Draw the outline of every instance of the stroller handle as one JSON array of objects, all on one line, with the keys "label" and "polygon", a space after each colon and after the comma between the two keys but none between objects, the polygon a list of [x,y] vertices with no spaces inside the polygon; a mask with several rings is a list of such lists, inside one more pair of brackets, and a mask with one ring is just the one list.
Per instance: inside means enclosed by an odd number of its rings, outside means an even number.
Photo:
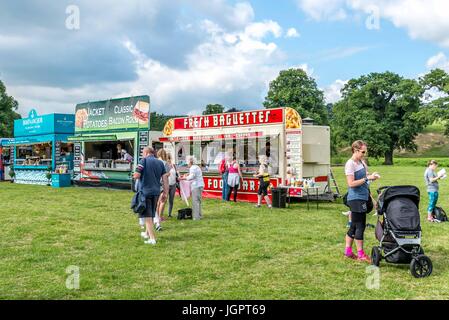
[{"label": "stroller handle", "polygon": [[389,186],[386,186],[382,187],[378,189],[377,188],[377,193],[379,196],[381,192],[386,189],[390,187]]}]

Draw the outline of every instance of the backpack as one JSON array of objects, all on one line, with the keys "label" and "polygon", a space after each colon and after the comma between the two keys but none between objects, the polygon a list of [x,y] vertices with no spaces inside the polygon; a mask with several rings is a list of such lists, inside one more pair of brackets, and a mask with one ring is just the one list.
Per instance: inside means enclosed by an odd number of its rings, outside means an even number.
[{"label": "backpack", "polygon": [[178,210],[178,215],[177,219],[179,220],[188,219],[192,219],[192,209],[190,208],[184,208],[186,209],[182,209]]},{"label": "backpack", "polygon": [[440,207],[435,207],[433,212],[434,218],[442,222],[447,222],[448,220],[448,218],[446,212]]},{"label": "backpack", "polygon": [[220,162],[219,169],[220,174],[224,174],[227,170],[226,166],[226,162],[224,159]]}]

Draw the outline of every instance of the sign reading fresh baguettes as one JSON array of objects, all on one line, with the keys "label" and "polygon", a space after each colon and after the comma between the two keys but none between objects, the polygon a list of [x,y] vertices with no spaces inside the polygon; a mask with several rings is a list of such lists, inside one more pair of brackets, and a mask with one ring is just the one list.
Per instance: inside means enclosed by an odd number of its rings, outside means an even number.
[{"label": "sign reading fresh baguettes", "polygon": [[182,118],[174,118],[174,130],[196,129],[215,128],[222,127],[243,126],[254,125],[269,124],[282,123],[284,119],[283,116],[283,111],[282,107],[277,109],[270,109],[254,111],[227,113],[214,115],[194,116]]}]

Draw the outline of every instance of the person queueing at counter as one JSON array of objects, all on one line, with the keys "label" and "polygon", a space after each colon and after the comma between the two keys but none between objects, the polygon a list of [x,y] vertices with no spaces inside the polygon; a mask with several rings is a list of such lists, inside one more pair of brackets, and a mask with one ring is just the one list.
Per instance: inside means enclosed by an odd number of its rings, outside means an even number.
[{"label": "person queueing at counter", "polygon": [[268,208],[272,208],[271,200],[270,199],[268,195],[268,188],[270,184],[270,176],[268,170],[268,160],[266,156],[262,154],[259,158],[260,165],[258,173],[254,175],[254,177],[259,178],[258,201],[256,207],[261,207],[262,201],[263,197],[264,198],[267,204]]},{"label": "person queueing at counter", "polygon": [[231,194],[233,193],[233,201],[236,202],[237,200],[237,195],[240,184],[240,180],[242,180],[243,179],[239,163],[238,163],[235,155],[232,157],[232,161],[229,166],[229,172],[227,181],[228,187],[229,185],[227,196],[227,201],[230,201]]},{"label": "person queueing at counter", "polygon": [[[145,219],[146,231],[142,232],[142,236],[145,240],[144,243],[154,245],[156,244],[156,239],[153,227],[154,227],[153,220],[155,218],[156,214],[157,205],[159,197],[164,201],[167,199],[168,193],[168,179],[164,164],[153,156],[153,149],[150,147],[146,147],[143,151],[144,158],[140,162],[134,174],[134,179],[140,179],[141,189],[146,199],[146,210],[138,216]],[[161,195],[161,185],[163,189],[163,191]]]},{"label": "person queueing at counter", "polygon": [[[158,202],[157,209],[157,218],[155,219],[156,229],[158,231],[162,231],[161,222],[165,220],[163,217],[163,213],[164,211],[167,198],[164,199],[161,197]],[[165,169],[167,180],[170,173],[170,166],[167,161],[168,157],[167,153],[164,149],[160,149],[157,153],[157,157],[163,164]],[[161,193],[163,193],[162,187],[161,189]]]},{"label": "person queueing at counter", "polygon": [[[351,212],[352,223],[345,237],[345,257],[352,259],[356,259],[359,261],[371,262],[370,258],[363,250],[364,233],[366,226],[366,216],[368,209],[368,202],[370,195],[368,180],[375,181],[380,177],[376,172],[368,176],[368,170],[364,158],[367,152],[367,144],[363,141],[359,140],[352,143],[352,157],[346,162],[345,169],[345,173],[348,186],[348,191],[347,202]],[[352,247],[355,239],[357,250],[357,256],[353,254]]]}]

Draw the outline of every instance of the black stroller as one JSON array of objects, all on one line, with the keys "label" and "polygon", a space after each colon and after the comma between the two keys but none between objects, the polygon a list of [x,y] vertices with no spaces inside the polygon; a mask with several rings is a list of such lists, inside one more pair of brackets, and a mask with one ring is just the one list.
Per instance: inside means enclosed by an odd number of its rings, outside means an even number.
[{"label": "black stroller", "polygon": [[[430,258],[424,255],[424,252],[421,246],[421,231],[419,210],[420,192],[418,188],[414,186],[394,186],[390,187],[384,187],[377,190],[378,196],[378,203],[377,214],[383,217],[383,219],[379,217],[376,228],[376,237],[380,242],[379,246],[373,247],[371,256],[373,265],[379,266],[381,259],[385,259],[386,262],[398,264],[410,264],[410,270],[413,276],[417,278],[421,278],[429,276],[432,272],[432,263]],[[383,250],[384,256],[381,255]]]}]

